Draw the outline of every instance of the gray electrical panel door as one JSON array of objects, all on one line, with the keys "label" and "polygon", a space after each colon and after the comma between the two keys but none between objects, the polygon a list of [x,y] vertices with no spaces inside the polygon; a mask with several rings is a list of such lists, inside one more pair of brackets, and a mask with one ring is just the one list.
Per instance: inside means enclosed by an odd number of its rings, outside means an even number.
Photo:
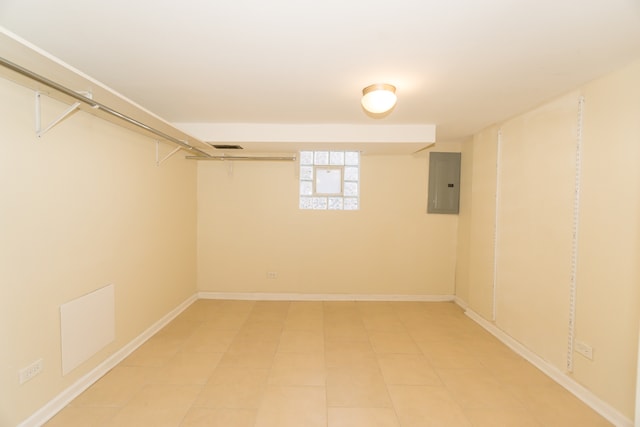
[{"label": "gray electrical panel door", "polygon": [[428,206],[427,213],[458,214],[459,210],[460,165],[461,159],[461,153],[437,152],[431,152],[429,160]]}]

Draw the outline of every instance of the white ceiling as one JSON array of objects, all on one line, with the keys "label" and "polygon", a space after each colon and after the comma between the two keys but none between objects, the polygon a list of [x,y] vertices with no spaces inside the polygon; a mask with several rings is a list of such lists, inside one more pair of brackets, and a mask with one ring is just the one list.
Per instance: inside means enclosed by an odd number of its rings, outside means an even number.
[{"label": "white ceiling", "polygon": [[[375,126],[436,125],[438,142],[463,139],[484,127],[527,110],[640,57],[640,0],[401,0],[226,0],[0,0],[0,25],[169,121],[200,132],[193,134],[209,142],[216,139],[216,126],[223,126],[226,131],[267,124],[279,129],[270,140],[275,143],[284,128],[327,124],[332,130],[348,124],[360,128]],[[364,114],[359,103],[362,88],[377,81],[396,85],[399,99],[395,110],[382,120]]]}]

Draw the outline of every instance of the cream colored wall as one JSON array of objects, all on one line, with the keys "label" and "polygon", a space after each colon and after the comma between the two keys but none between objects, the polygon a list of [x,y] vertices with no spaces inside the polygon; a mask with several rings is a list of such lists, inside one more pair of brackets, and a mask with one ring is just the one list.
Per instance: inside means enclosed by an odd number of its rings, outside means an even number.
[{"label": "cream colored wall", "polygon": [[[453,295],[454,287],[457,215],[426,214],[428,155],[426,151],[418,155],[361,156],[361,211],[303,211],[298,208],[298,180],[295,163],[227,163],[201,162],[198,167],[198,287],[201,291],[327,294],[369,294]],[[459,150],[459,143],[433,147],[436,151]],[[266,278],[269,271],[277,272],[277,279]]]},{"label": "cream colored wall", "polygon": [[[34,92],[0,78],[0,309],[0,425],[13,426],[25,419],[190,296],[196,291],[196,165],[176,155],[159,167],[155,167],[155,143],[148,138],[80,112],[65,120],[41,139],[36,138],[34,130]],[[90,292],[109,283],[115,284],[116,340],[67,376],[61,377],[59,310],[61,304]],[[22,385],[18,384],[18,370],[41,357],[45,363],[43,373]],[[67,107],[43,95],[43,122],[48,123]],[[163,144],[163,152],[171,150]]]},{"label": "cream colored wall", "polygon": [[[467,289],[469,307],[490,321],[494,289],[488,285],[489,273],[494,274],[492,255],[497,175],[489,170],[500,160],[499,185],[496,308],[495,325],[563,372],[566,368],[569,312],[576,148],[579,98],[584,95],[584,102],[576,311],[575,338],[595,348],[592,362],[574,352],[574,372],[569,375],[629,419],[633,419],[640,305],[639,273],[640,237],[638,222],[640,215],[640,143],[640,61],[627,68],[586,85],[577,92],[561,97],[534,110],[476,134],[473,143],[473,164],[462,171],[472,176],[471,210],[459,222],[470,222],[469,257],[458,261],[468,263],[469,274],[466,283],[456,284],[459,289]],[[498,130],[502,132],[500,157],[497,152]],[[483,271],[481,280],[474,272]]]},{"label": "cream colored wall", "polygon": [[471,254],[470,250],[471,242],[470,236],[471,230],[471,199],[473,190],[472,175],[471,171],[474,164],[473,153],[474,146],[471,139],[461,143],[461,165],[460,188],[460,209],[458,217],[458,228],[456,258],[455,289],[455,294],[458,302],[464,305],[468,304],[470,287],[470,258]]},{"label": "cream colored wall", "polygon": [[581,382],[597,390],[608,401],[613,403],[633,420],[638,331],[640,312],[640,60],[633,65],[585,87],[583,93],[585,98],[583,168],[580,220],[578,286],[576,322],[576,338],[594,347],[594,362],[589,361],[577,356],[575,360],[575,376]]}]

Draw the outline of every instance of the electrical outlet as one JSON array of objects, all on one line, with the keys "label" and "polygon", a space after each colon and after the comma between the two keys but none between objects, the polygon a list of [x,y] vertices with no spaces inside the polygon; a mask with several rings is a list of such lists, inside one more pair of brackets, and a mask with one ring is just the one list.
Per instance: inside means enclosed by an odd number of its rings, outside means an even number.
[{"label": "electrical outlet", "polygon": [[593,348],[590,346],[584,343],[579,341],[575,341],[575,351],[590,360],[593,360]]},{"label": "electrical outlet", "polygon": [[43,359],[39,359],[28,366],[23,368],[19,372],[19,378],[20,384],[23,384],[31,379],[41,373],[43,369]]},{"label": "electrical outlet", "polygon": [[277,272],[269,271],[271,272],[267,272],[267,278],[273,280],[277,279],[278,274]]}]

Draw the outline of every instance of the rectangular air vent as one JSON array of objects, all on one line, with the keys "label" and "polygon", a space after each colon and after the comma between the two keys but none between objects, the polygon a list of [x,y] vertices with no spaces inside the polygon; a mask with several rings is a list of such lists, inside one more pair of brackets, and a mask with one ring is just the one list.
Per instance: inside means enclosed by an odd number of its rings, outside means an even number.
[{"label": "rectangular air vent", "polygon": [[221,150],[237,150],[244,149],[239,145],[217,144],[216,144],[210,144],[215,148]]}]

